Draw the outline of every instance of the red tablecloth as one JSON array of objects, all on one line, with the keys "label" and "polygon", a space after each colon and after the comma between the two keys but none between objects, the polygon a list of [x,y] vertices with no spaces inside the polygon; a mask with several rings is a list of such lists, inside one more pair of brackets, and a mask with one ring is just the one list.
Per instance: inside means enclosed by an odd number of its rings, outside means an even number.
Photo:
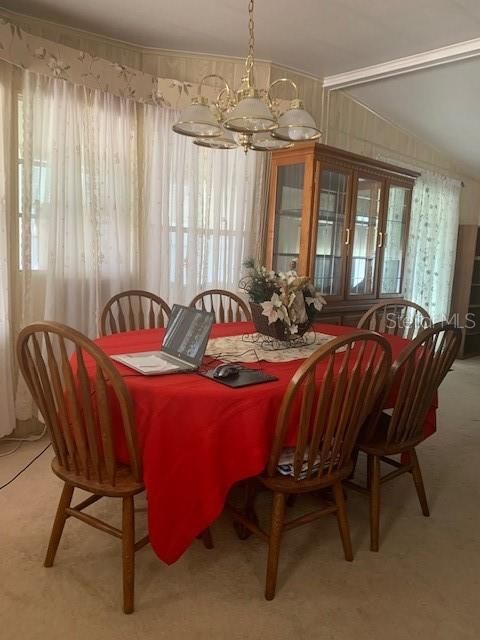
[{"label": "red tablecloth", "polygon": [[[258,474],[264,469],[270,450],[278,409],[287,385],[301,361],[254,364],[278,377],[278,381],[234,390],[195,374],[180,374],[146,377],[116,363],[132,396],[144,470],[144,479],[147,491],[149,536],[153,549],[162,560],[169,564],[177,560],[200,532],[215,520],[221,512],[229,489],[238,481]],[[96,344],[108,355],[159,349],[164,332],[163,328],[117,334],[97,339]],[[251,323],[231,323],[213,326],[212,337],[250,333],[255,330]],[[354,328],[331,325],[317,325],[316,330],[333,335],[349,334]],[[398,337],[388,337],[395,359],[408,342]],[[431,409],[425,428],[426,437],[435,431],[435,410]],[[120,457],[127,455],[120,451]]]}]

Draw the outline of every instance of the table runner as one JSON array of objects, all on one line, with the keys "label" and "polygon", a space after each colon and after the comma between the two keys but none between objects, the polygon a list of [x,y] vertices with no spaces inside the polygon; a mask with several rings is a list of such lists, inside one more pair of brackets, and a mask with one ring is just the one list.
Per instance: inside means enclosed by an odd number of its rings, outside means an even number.
[{"label": "table runner", "polygon": [[247,363],[264,361],[269,362],[286,362],[308,358],[317,349],[335,338],[337,336],[324,333],[308,332],[304,334],[305,344],[297,346],[290,346],[286,343],[277,347],[268,346],[268,341],[259,333],[227,336],[216,338],[211,338],[208,343],[206,353],[207,355],[223,361],[231,361]]}]

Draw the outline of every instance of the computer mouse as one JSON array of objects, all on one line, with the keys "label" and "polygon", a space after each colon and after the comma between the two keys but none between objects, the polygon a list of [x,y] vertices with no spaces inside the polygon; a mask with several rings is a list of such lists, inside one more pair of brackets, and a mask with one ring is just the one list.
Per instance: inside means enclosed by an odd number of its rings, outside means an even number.
[{"label": "computer mouse", "polygon": [[216,367],[213,372],[213,378],[219,378],[223,379],[228,378],[232,378],[238,375],[240,371],[241,367],[233,364],[225,363],[227,364],[222,364]]}]

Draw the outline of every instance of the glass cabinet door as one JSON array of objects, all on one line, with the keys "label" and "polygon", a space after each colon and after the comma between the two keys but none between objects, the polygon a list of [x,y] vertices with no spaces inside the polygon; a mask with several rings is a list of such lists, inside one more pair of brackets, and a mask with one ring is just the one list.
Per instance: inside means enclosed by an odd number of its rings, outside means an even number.
[{"label": "glass cabinet door", "polygon": [[277,170],[277,182],[275,212],[275,225],[272,264],[273,271],[282,272],[297,268],[300,249],[300,235],[303,205],[305,164],[302,163],[279,166]]},{"label": "glass cabinet door", "polygon": [[313,282],[317,290],[325,295],[340,296],[343,292],[344,257],[345,253],[344,234],[346,217],[347,197],[350,175],[333,169],[322,169],[320,177],[318,200],[316,244],[315,250],[313,272]]},{"label": "glass cabinet door", "polygon": [[406,239],[409,207],[411,190],[402,186],[391,185],[389,189],[388,204],[384,234],[380,241],[383,246],[383,263],[380,287],[380,295],[397,294],[401,293],[403,267],[405,256]]},{"label": "glass cabinet door", "polygon": [[356,200],[353,207],[350,233],[351,237],[346,240],[351,246],[350,274],[348,288],[349,296],[375,296],[375,280],[377,264],[377,245],[379,241],[379,221],[383,181],[367,177],[357,177]]}]

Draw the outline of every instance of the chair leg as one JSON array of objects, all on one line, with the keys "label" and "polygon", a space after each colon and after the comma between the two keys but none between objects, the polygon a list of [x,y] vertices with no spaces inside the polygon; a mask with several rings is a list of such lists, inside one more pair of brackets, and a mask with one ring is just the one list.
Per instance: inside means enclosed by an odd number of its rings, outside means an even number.
[{"label": "chair leg", "polygon": [[267,569],[265,595],[266,600],[272,600],[275,595],[278,567],[280,547],[284,521],[285,503],[285,496],[281,493],[275,492],[273,496],[272,514],[271,521],[271,528],[269,537]]},{"label": "chair leg", "polygon": [[123,498],[122,511],[122,551],[123,573],[123,611],[127,614],[132,613],[134,609],[134,587],[135,555],[135,532],[134,509],[134,500],[133,496],[126,496]]},{"label": "chair leg", "polygon": [[294,507],[297,500],[298,494],[292,494],[294,493],[290,494],[289,494],[286,499],[286,506],[289,507]]},{"label": "chair leg", "polygon": [[378,456],[368,455],[371,474],[369,490],[370,494],[370,526],[371,542],[370,547],[371,551],[379,551],[379,536],[380,502],[380,459]]},{"label": "chair leg", "polygon": [[359,449],[355,449],[352,456],[353,466],[352,471],[349,477],[348,476],[348,480],[353,480],[355,474],[358,461],[359,453]]},{"label": "chair leg", "polygon": [[55,557],[64,528],[67,517],[65,512],[66,508],[70,506],[74,490],[74,487],[65,483],[62,492],[57,509],[55,518],[44,563],[44,567],[50,567],[53,565]]},{"label": "chair leg", "polygon": [[210,550],[214,548],[213,538],[209,527],[207,527],[200,535],[201,538],[205,547],[205,548]]},{"label": "chair leg", "polygon": [[338,525],[344,552],[345,560],[349,561],[353,561],[353,555],[348,518],[347,513],[344,493],[343,490],[342,483],[340,482],[333,485],[334,496],[337,509],[336,513]]},{"label": "chair leg", "polygon": [[[243,510],[245,516],[254,523],[258,525],[258,520],[255,509],[255,501],[257,493],[257,485],[255,479],[247,479],[245,486],[245,504]],[[233,525],[239,539],[244,540],[248,539],[253,533],[239,521],[234,521]]]},{"label": "chair leg", "polygon": [[416,453],[415,449],[411,449],[409,452],[410,456],[410,460],[412,464],[412,474],[416,489],[419,501],[421,506],[422,514],[427,518],[430,514],[430,513],[425,491],[423,480],[420,467]]},{"label": "chair leg", "polygon": [[373,469],[373,456],[369,455],[367,455],[367,489],[370,491],[372,479]]}]

